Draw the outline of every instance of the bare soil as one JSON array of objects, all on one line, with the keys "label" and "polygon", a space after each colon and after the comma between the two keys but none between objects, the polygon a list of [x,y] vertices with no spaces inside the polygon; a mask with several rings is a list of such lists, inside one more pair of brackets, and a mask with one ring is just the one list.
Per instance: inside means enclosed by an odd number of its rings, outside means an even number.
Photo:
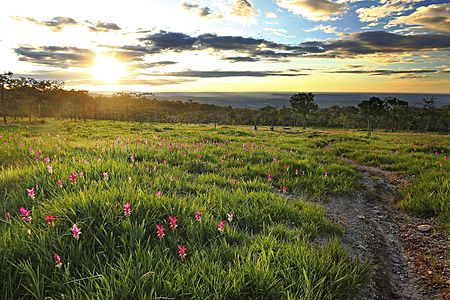
[{"label": "bare soil", "polygon": [[[356,299],[360,300],[385,299],[419,299],[423,300],[450,299],[450,269],[449,260],[450,238],[443,232],[439,232],[436,222],[433,218],[426,219],[410,215],[395,206],[400,199],[399,191],[402,186],[410,183],[410,179],[400,178],[389,172],[376,168],[358,164],[354,161],[341,157],[339,158],[357,167],[361,175],[359,182],[360,188],[350,196],[336,197],[324,204],[328,209],[329,217],[336,223],[343,225],[346,229],[343,239],[344,246],[348,248],[353,254],[369,259],[375,266],[373,280],[368,287],[360,291]],[[424,232],[418,230],[417,225],[428,224],[432,226],[430,231]]]}]

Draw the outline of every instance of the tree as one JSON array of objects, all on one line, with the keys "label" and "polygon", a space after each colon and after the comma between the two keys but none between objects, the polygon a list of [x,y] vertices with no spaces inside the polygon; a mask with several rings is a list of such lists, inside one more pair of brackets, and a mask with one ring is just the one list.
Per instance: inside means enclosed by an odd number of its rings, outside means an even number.
[{"label": "tree", "polygon": [[379,116],[383,113],[384,109],[384,104],[382,100],[380,98],[376,97],[372,97],[368,100],[366,100],[359,102],[358,107],[363,116],[366,118],[367,122],[367,132],[370,137],[373,131],[373,126],[375,118]]},{"label": "tree", "polygon": [[[404,114],[408,106],[408,102],[397,99],[399,98],[393,97],[386,97],[384,100],[384,104],[388,119],[390,121],[391,131],[395,131],[396,124]],[[387,124],[386,128],[389,126]]]},{"label": "tree", "polygon": [[6,118],[8,113],[9,103],[8,98],[6,94],[7,89],[9,89],[10,85],[11,76],[14,74],[10,72],[6,72],[2,74],[0,74],[0,75],[1,105],[2,109],[1,109],[3,117],[3,120],[4,124],[7,124],[7,118]]},{"label": "tree", "polygon": [[426,123],[424,131],[427,132],[429,128],[430,123],[432,116],[436,109],[435,105],[437,98],[435,97],[430,97],[428,98],[423,98],[422,100],[422,104],[426,117]]},{"label": "tree", "polygon": [[318,110],[318,107],[314,100],[314,95],[311,93],[299,93],[292,95],[290,98],[290,103],[294,111],[298,114],[302,116],[303,124],[303,128],[306,128],[307,119],[314,113]]}]

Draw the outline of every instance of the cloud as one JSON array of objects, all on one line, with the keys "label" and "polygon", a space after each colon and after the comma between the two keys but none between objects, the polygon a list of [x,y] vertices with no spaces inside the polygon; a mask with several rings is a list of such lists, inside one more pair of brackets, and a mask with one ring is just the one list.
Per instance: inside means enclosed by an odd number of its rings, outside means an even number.
[{"label": "cloud", "polygon": [[177,64],[179,62],[171,61],[156,61],[158,62],[141,63],[133,64],[132,66],[135,68],[144,69],[160,67]]},{"label": "cloud", "polygon": [[381,69],[369,70],[363,70],[344,70],[330,71],[326,73],[351,74],[366,74],[372,76],[386,76],[393,77],[401,79],[422,78],[427,77],[427,74],[437,73],[441,71],[433,69],[422,69],[400,70]]},{"label": "cloud", "polygon": [[279,17],[275,14],[276,13],[271,12],[266,12],[265,15],[266,18],[269,18],[274,19]]},{"label": "cloud", "polygon": [[356,74],[361,74],[382,75],[402,74],[406,74],[413,73],[415,74],[420,73],[434,73],[438,71],[436,70],[427,70],[423,69],[409,70],[396,70],[381,69],[377,70],[344,70],[330,71],[327,73],[335,73]]},{"label": "cloud", "polygon": [[181,5],[184,10],[189,11],[195,12],[199,17],[208,18],[215,18],[219,19],[223,18],[223,15],[218,14],[214,14],[210,8],[205,6],[203,7],[197,4],[193,4],[186,2],[185,2],[181,4]]},{"label": "cloud", "polygon": [[255,57],[245,56],[234,56],[232,57],[224,57],[223,60],[228,60],[232,62],[232,63],[245,62],[256,62],[261,60]]},{"label": "cloud", "polygon": [[314,27],[309,29],[305,29],[304,31],[306,32],[321,31],[325,33],[336,33],[336,27],[335,27],[328,25],[318,25]]},{"label": "cloud", "polygon": [[[114,23],[101,22],[100,21],[95,24],[88,26],[89,30],[93,31],[94,32],[102,32],[117,31],[122,29],[116,24]],[[88,22],[86,22],[89,24],[92,24]]]},{"label": "cloud", "polygon": [[192,50],[199,39],[182,33],[171,32],[161,31],[160,32],[148,35],[140,39],[138,39],[146,44],[145,50],[149,53],[157,53],[163,50],[172,50],[177,51],[188,50]]},{"label": "cloud", "polygon": [[219,36],[215,34],[205,34],[198,36],[199,45],[203,48],[210,48],[218,50],[253,50],[265,46],[270,47],[276,44],[262,39],[249,38],[238,36]]},{"label": "cloud", "polygon": [[85,21],[84,23],[80,23],[72,18],[59,16],[47,21],[42,21],[28,17],[24,17],[16,16],[12,19],[18,20],[22,20],[31,22],[40,26],[48,27],[52,30],[56,32],[62,31],[65,27],[79,25],[86,26],[90,31],[95,32],[102,32],[117,31],[122,29],[116,24],[114,23],[103,22],[99,21],[95,24],[89,21]]},{"label": "cloud", "polygon": [[136,51],[117,49],[119,50],[115,49],[114,50],[106,51],[104,54],[108,56],[113,57],[120,61],[127,62],[133,62],[140,61],[144,60],[146,53],[140,51]]},{"label": "cloud", "polygon": [[56,32],[60,31],[64,29],[64,27],[69,26],[78,25],[79,23],[73,19],[72,18],[57,16],[59,17],[55,17],[50,20],[46,21],[42,21],[29,17],[24,17],[17,16],[12,18],[16,20],[21,20],[28,21],[41,26],[45,26]]},{"label": "cloud", "polygon": [[[131,51],[131,55],[139,56],[133,52],[139,52],[143,55],[161,53],[168,51],[180,52],[185,51],[214,50],[214,54],[222,54],[222,59],[237,62],[264,60],[269,61],[282,61],[293,58],[335,58],[340,57],[344,58],[369,55],[387,56],[404,53],[435,51],[446,51],[450,49],[450,36],[446,35],[432,34],[401,35],[382,31],[374,31],[346,34],[342,34],[339,38],[322,41],[310,41],[292,45],[277,43],[262,39],[238,36],[221,36],[214,34],[204,34],[197,36],[192,36],[182,33],[161,31],[151,34],[139,39],[143,44],[137,45],[111,46],[110,48],[125,51]],[[234,54],[227,55],[230,51]],[[237,57],[236,53],[240,53]]]},{"label": "cloud", "polygon": [[303,16],[306,19],[317,21],[322,20],[331,20],[336,19],[337,16],[343,14],[346,10],[347,6],[345,3],[335,2],[331,0],[276,0],[276,3],[281,7],[286,9],[295,14]]},{"label": "cloud", "polygon": [[398,25],[418,25],[418,28],[430,30],[450,34],[450,4],[446,4],[439,4],[420,7],[410,15],[397,17],[397,18],[389,22],[385,27],[387,28],[392,27]]},{"label": "cloud", "polygon": [[300,51],[303,48],[306,52],[315,53],[323,53],[332,54],[336,57],[347,57],[357,55],[377,54],[382,53],[398,53],[415,51],[434,50],[448,50],[450,47],[450,36],[430,34],[406,35],[402,35],[380,31],[373,31],[371,32],[363,32],[350,34],[346,35],[342,38],[333,40],[301,43],[298,47]]},{"label": "cloud", "polygon": [[196,79],[176,78],[160,78],[156,79],[150,78],[152,79],[144,78],[141,79],[139,78],[135,79],[124,79],[117,82],[117,84],[126,85],[142,85],[159,86],[170,85],[181,84],[183,83],[196,81]]},{"label": "cloud", "polygon": [[380,5],[375,5],[370,7],[357,9],[356,12],[361,22],[369,23],[371,22],[375,22],[379,20],[393,15],[397,15],[405,11],[411,10],[414,8],[413,3],[422,2],[425,0],[380,0]]},{"label": "cloud", "polygon": [[264,28],[264,30],[272,33],[272,34],[280,36],[286,38],[293,38],[296,36],[292,36],[287,34],[287,30],[279,28],[274,28],[266,27],[268,28]]},{"label": "cloud", "polygon": [[278,76],[287,77],[306,76],[310,74],[298,73],[290,73],[275,71],[222,71],[218,70],[212,71],[199,71],[189,70],[187,71],[175,72],[159,74],[159,75],[168,76],[184,77],[205,78],[212,78],[235,77],[259,77]]},{"label": "cloud", "polygon": [[231,14],[240,17],[248,18],[253,17],[256,13],[256,11],[248,0],[235,0],[233,5],[231,9]]},{"label": "cloud", "polygon": [[96,54],[92,50],[74,47],[48,46],[35,47],[29,46],[20,46],[13,51],[19,56],[19,60],[28,62],[39,65],[50,66],[62,68],[77,67],[82,67],[91,66]]}]

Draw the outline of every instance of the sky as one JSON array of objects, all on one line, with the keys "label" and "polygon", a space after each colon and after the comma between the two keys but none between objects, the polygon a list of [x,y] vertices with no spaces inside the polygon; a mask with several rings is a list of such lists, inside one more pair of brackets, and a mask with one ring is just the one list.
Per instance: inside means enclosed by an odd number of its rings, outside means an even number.
[{"label": "sky", "polygon": [[98,92],[131,91],[162,92],[261,92],[268,91],[364,92],[421,93],[450,93],[450,1],[398,0],[136,0],[21,1],[11,1],[0,10],[0,72],[12,71],[16,76],[29,76],[40,79],[64,81],[67,87]]}]

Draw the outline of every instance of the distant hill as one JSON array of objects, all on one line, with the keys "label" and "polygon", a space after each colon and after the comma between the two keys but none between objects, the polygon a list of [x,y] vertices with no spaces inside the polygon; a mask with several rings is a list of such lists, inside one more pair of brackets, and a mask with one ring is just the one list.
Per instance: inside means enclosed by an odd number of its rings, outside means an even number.
[{"label": "distant hill", "polygon": [[[289,98],[294,92],[232,92],[228,93],[218,92],[162,92],[160,93],[155,93],[155,97],[160,100],[174,100],[187,101],[192,100],[204,104],[214,104],[222,106],[243,107],[250,107],[259,108],[270,105],[276,107],[289,106]],[[438,98],[437,104],[439,107],[450,104],[450,94],[407,94],[385,93],[314,93],[316,96],[316,101],[320,107],[326,107],[334,105],[347,106],[354,106],[363,100],[367,100],[371,97],[376,96],[382,98],[390,96],[394,96],[404,101],[406,101],[412,106],[418,106],[421,99],[428,97],[434,96]]]}]

